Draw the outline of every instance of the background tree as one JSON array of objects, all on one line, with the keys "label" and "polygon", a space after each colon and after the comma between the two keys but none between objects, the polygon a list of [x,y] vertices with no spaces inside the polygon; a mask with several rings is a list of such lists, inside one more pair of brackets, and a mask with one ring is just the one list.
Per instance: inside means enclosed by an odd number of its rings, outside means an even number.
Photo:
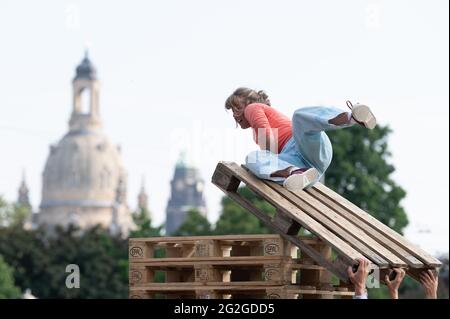
[{"label": "background tree", "polygon": [[0,227],[4,227],[8,226],[11,214],[12,214],[11,205],[10,205],[4,200],[2,196],[0,196]]},{"label": "background tree", "polygon": [[173,235],[176,236],[197,236],[212,235],[212,227],[210,223],[207,218],[200,213],[197,209],[190,209],[187,213],[186,218],[177,230]]},{"label": "background tree", "polygon": [[0,254],[3,255],[4,259],[14,270],[14,277],[16,285],[20,287],[23,292],[28,288],[32,288],[33,294],[36,286],[41,284],[42,277],[43,273],[50,263],[51,254],[48,248],[48,242],[45,238],[46,236],[42,229],[32,231],[28,231],[19,226],[11,226],[9,227],[0,227]]},{"label": "background tree", "polygon": [[13,269],[6,263],[0,254],[0,299],[11,298],[20,298],[21,294],[20,289],[14,285]]},{"label": "background tree", "polygon": [[132,214],[133,221],[137,229],[132,230],[129,235],[130,238],[143,237],[156,237],[161,236],[162,230],[165,225],[161,225],[155,228],[152,224],[152,221],[150,213],[147,209],[143,208],[139,208],[136,212]]},{"label": "background tree", "polygon": [[[31,231],[16,227],[0,228],[0,252],[6,261],[14,270],[14,276],[16,284],[23,291],[29,287],[37,298],[127,298],[128,290],[128,256],[127,241],[118,237],[112,237],[105,229],[97,227],[81,232],[76,227],[57,228],[54,234],[48,235],[41,229]],[[75,264],[79,266],[80,272],[80,289],[67,289],[65,282],[67,275],[65,267],[70,264]]]},{"label": "background tree", "polygon": [[[126,298],[128,291],[128,282],[127,264],[123,262],[128,259],[128,242],[118,237],[113,237],[104,229],[99,226],[83,231],[82,236],[78,235],[80,230],[72,225],[65,229],[57,227],[56,234],[49,242],[49,250],[51,254],[51,262],[45,274],[49,275],[47,279],[48,288],[40,291],[47,298]],[[68,264],[77,264],[80,270],[80,289],[68,289],[64,283],[68,274],[65,270]],[[39,290],[32,289],[39,297]]]},{"label": "background tree", "polygon": [[29,216],[31,214],[31,210],[29,206],[22,204],[13,204],[6,202],[0,195],[0,227],[15,226],[23,226],[26,220]]},{"label": "background tree", "polygon": [[12,205],[12,214],[11,218],[9,222],[10,226],[18,226],[23,227],[28,218],[31,218],[31,214],[32,214],[31,208],[29,205],[16,203]]}]

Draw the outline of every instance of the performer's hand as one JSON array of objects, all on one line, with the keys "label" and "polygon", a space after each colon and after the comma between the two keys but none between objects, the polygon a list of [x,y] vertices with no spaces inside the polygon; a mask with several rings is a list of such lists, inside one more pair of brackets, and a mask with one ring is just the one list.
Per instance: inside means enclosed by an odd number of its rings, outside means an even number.
[{"label": "performer's hand", "polygon": [[391,299],[398,299],[398,289],[406,273],[403,269],[399,268],[394,268],[393,270],[396,274],[395,278],[391,281],[388,275],[385,276],[385,281],[388,288]]},{"label": "performer's hand", "polygon": [[369,261],[366,259],[358,258],[357,260],[359,263],[357,271],[354,273],[351,265],[348,267],[347,271],[350,281],[354,284],[355,288],[355,294],[356,296],[360,296],[366,294],[366,280],[369,273]]}]

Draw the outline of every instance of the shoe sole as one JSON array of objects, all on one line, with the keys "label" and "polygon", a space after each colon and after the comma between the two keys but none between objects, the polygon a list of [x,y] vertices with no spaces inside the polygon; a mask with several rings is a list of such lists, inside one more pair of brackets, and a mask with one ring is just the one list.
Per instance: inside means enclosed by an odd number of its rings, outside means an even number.
[{"label": "shoe sole", "polygon": [[318,172],[315,168],[311,168],[301,174],[294,174],[286,178],[286,179],[283,184],[284,187],[290,191],[297,191],[302,190],[307,187],[311,185],[317,180],[318,176]]},{"label": "shoe sole", "polygon": [[363,123],[366,128],[371,129],[375,128],[376,124],[376,119],[374,115],[371,111],[369,107],[364,105],[358,105],[352,108],[352,114],[355,120],[361,123]]}]

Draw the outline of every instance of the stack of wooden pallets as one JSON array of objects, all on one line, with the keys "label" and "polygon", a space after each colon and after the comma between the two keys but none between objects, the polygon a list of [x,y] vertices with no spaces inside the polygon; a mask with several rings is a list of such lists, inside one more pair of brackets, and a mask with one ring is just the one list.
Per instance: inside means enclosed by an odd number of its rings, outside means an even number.
[{"label": "stack of wooden pallets", "polygon": [[[232,235],[222,236],[135,238],[129,239],[130,283],[130,298],[322,298],[352,298],[353,288],[349,281],[347,271],[349,266],[357,267],[357,259],[364,258],[369,261],[375,277],[382,281],[396,266],[405,269],[408,275],[417,280],[423,270],[437,271],[441,262],[402,236],[335,192],[320,183],[304,191],[290,192],[274,182],[258,179],[245,168],[231,162],[219,162],[212,177],[212,182],[228,196],[250,212],[278,235]],[[265,213],[240,194],[239,187],[243,183],[252,191],[274,207],[276,212],[273,216]]]},{"label": "stack of wooden pallets", "polygon": [[[331,273],[315,263],[309,256],[300,253],[297,247],[278,235],[225,235],[219,236],[174,237],[132,238],[129,241],[129,270],[130,298],[205,298],[217,299],[256,298],[315,298],[350,297],[354,294],[349,287],[337,286],[332,285]],[[316,239],[303,238],[304,241],[315,247],[326,249],[326,245]]]}]

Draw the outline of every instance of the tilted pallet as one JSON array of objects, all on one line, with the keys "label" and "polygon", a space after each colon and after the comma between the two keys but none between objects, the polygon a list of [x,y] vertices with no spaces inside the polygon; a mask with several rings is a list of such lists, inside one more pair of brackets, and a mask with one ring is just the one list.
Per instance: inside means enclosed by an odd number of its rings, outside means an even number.
[{"label": "tilted pallet", "polygon": [[[346,268],[350,265],[356,265],[356,258],[365,258],[371,263],[371,267],[379,271],[381,281],[394,267],[405,268],[410,276],[417,280],[419,272],[425,269],[435,269],[442,264],[438,260],[407,240],[402,236],[338,194],[320,183],[306,190],[291,192],[274,182],[259,179],[244,168],[232,162],[219,162],[213,175],[212,182],[222,190],[227,195],[256,216],[269,227],[299,248],[316,262],[330,271],[343,281],[348,282]],[[276,208],[276,216],[268,216],[239,194],[238,187],[242,183]],[[339,256],[333,260],[302,240],[298,235],[299,231],[302,227],[325,242]]]}]

